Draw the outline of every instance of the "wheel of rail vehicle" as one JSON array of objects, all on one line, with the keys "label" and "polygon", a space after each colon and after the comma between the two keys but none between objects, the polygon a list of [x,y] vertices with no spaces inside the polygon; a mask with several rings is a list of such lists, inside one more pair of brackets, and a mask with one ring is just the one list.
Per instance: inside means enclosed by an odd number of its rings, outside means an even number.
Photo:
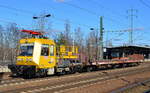
[{"label": "wheel of rail vehicle", "polygon": [[34,78],[36,76],[35,72],[29,69],[27,69],[23,71],[23,78],[30,79],[30,78]]},{"label": "wheel of rail vehicle", "polygon": [[74,67],[70,67],[70,74],[72,74],[76,73]]},{"label": "wheel of rail vehicle", "polygon": [[87,72],[90,72],[94,69],[92,67],[87,67]]},{"label": "wheel of rail vehicle", "polygon": [[47,71],[43,69],[42,69],[38,70],[38,72],[36,74],[37,77],[46,77],[47,75]]},{"label": "wheel of rail vehicle", "polygon": [[56,75],[61,76],[61,75],[65,75],[67,73],[63,70],[62,72],[57,72]]},{"label": "wheel of rail vehicle", "polygon": [[124,63],[123,65],[122,63],[122,68],[128,67],[126,66],[128,65]]},{"label": "wheel of rail vehicle", "polygon": [[31,73],[25,72],[23,74],[23,78],[28,79],[33,78],[33,74],[32,76]]},{"label": "wheel of rail vehicle", "polygon": [[66,71],[64,70],[60,73],[63,75],[67,74],[66,73]]}]

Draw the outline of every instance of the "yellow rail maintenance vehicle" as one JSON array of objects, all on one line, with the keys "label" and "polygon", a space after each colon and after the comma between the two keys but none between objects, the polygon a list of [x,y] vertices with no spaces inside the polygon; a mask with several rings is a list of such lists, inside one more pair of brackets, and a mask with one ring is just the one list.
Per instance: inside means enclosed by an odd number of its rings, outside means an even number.
[{"label": "yellow rail maintenance vehicle", "polygon": [[12,64],[8,66],[11,71],[13,75],[27,77],[25,78],[30,78],[39,76],[41,77],[49,75],[57,74],[61,74],[72,73],[78,72],[82,70],[82,65],[79,61],[78,52],[78,47],[76,46],[63,46],[65,45],[57,46],[56,43],[52,40],[47,39],[49,38],[44,37],[42,33],[29,30],[22,30],[22,32],[24,32],[28,33],[32,35],[32,38],[29,38],[21,39],[19,43],[20,43],[19,55],[17,57],[16,64]]}]

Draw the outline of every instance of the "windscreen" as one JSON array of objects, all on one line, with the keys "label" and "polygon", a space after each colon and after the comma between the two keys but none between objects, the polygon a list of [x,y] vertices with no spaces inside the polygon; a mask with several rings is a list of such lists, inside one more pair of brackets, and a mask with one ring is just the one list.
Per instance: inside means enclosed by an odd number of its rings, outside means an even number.
[{"label": "windscreen", "polygon": [[33,54],[33,52],[34,44],[21,44],[20,47],[20,52],[19,56],[32,56]]}]

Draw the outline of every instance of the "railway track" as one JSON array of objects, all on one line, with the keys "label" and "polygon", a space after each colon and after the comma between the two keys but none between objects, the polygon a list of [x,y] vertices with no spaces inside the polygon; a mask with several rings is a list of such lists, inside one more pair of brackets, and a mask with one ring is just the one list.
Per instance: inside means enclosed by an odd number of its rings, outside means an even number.
[{"label": "railway track", "polygon": [[23,81],[25,80],[21,78],[17,78],[15,79],[1,79],[0,81],[0,85],[11,83]]},{"label": "railway track", "polygon": [[[12,85],[12,82],[15,86],[15,82],[17,84],[25,82],[31,82],[29,81],[33,82],[36,81],[34,82],[40,81],[51,80],[52,79],[59,78],[59,76],[49,76],[51,77],[39,78],[28,79],[18,78],[5,79],[1,79],[0,82],[0,87],[11,85]],[[89,74],[87,73],[77,73],[79,74],[74,75],[76,74],[72,74],[61,76],[61,78],[74,77],[78,77],[79,76]],[[111,69],[107,70],[101,70],[104,72],[109,72],[114,71],[114,69]],[[124,68],[124,70],[127,69],[126,70],[135,68],[136,69],[140,69],[137,67],[130,67],[132,68]],[[92,73],[99,73],[99,71],[94,71],[96,72],[89,72]],[[122,70],[122,68],[118,68],[120,69],[115,69],[119,71],[120,70]],[[150,64],[147,64],[149,65],[145,65],[148,66],[150,65]]]},{"label": "railway track", "polygon": [[[55,93],[61,93],[66,91],[64,90],[68,90],[69,87],[69,89],[76,88],[77,88],[81,86],[88,85],[92,84],[97,82],[104,81],[111,79],[115,79],[122,76],[126,75],[133,74],[137,73],[137,70],[136,72],[128,73],[121,74],[117,75],[119,74],[113,76],[109,76],[103,77],[102,78],[98,77],[93,79],[94,78],[79,81],[67,83],[59,85],[53,86],[49,86],[38,88],[33,90],[23,91],[24,92],[30,93],[37,92],[42,92],[40,93],[50,91],[52,92],[53,91]],[[144,69],[143,71],[145,71]]]},{"label": "railway track", "polygon": [[129,85],[125,87],[118,89],[112,92],[113,93],[150,93],[150,78],[143,81],[140,81]]},{"label": "railway track", "polygon": [[[136,67],[130,68],[126,68],[122,70],[114,71],[113,73],[113,70],[108,71],[100,71],[88,73],[84,73],[75,75],[69,75],[58,77],[55,76],[50,78],[50,77],[45,78],[41,78],[28,80],[18,81],[11,83],[4,84],[0,85],[0,90],[4,92],[1,93],[20,93],[20,92],[24,93],[41,92],[43,92],[41,93],[49,91],[54,92],[64,92],[61,90],[64,90],[81,86],[92,84],[98,82],[107,80],[112,79],[116,79],[120,77],[132,74],[141,73],[146,71],[150,71],[149,68],[149,66],[145,67],[141,67],[141,68]],[[5,89],[10,86],[10,90]],[[12,87],[14,88],[11,89],[11,87]]]}]

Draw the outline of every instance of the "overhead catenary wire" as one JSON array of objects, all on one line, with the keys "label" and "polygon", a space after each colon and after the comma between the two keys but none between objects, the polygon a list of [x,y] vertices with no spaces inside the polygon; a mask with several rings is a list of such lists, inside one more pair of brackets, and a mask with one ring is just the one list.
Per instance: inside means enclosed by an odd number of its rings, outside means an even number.
[{"label": "overhead catenary wire", "polygon": [[[69,20],[69,22],[77,25],[83,26],[89,28],[90,28],[92,27],[86,24],[82,24],[71,20]],[[53,19],[54,17],[54,19],[59,21],[66,22],[66,19],[55,17],[57,16],[52,16]]]},{"label": "overhead catenary wire", "polygon": [[[9,9],[15,11],[28,14],[29,15],[33,15],[36,14],[30,11],[25,10],[12,7],[5,5],[0,5],[0,7]],[[82,8],[73,4],[68,3],[64,3],[80,9],[84,11],[86,11],[91,14],[96,15],[99,17],[100,16],[96,13],[84,8]],[[79,24],[81,23],[71,21],[71,23],[81,25],[85,27],[91,28],[89,27],[92,27],[85,24]],[[54,19],[65,22],[66,20],[61,18],[57,18],[54,16],[52,16]],[[107,19],[109,19],[114,22],[114,20],[110,18]],[[54,7],[53,9],[55,9]]]},{"label": "overhead catenary wire", "polygon": [[[121,14],[118,12],[114,10],[111,10],[111,9],[107,7],[102,5],[99,1],[93,0],[89,0],[99,7],[105,9],[107,11],[111,12],[112,15],[115,15],[121,18],[126,18],[126,15]],[[142,24],[141,23],[141,22],[138,21],[138,23]],[[143,26],[144,26],[144,25],[143,24]]]},{"label": "overhead catenary wire", "polygon": [[[121,18],[125,18],[126,16],[119,13],[113,10],[113,11],[105,6],[102,5],[99,1],[91,0],[89,0],[99,7],[107,10],[108,11],[112,12],[111,13],[116,15]],[[107,31],[110,32],[122,32],[122,31],[118,31],[120,30],[116,31]],[[123,33],[124,32],[128,32],[128,30],[123,30]],[[140,23],[139,21],[138,23]],[[144,25],[143,24],[143,26],[144,26]]]},{"label": "overhead catenary wire", "polygon": [[4,8],[15,11],[22,13],[26,13],[29,14],[33,13],[33,12],[25,10],[12,7],[5,5],[0,4],[0,7],[3,8]]},{"label": "overhead catenary wire", "polygon": [[[66,4],[66,5],[72,6],[72,7],[77,8],[90,14],[95,15],[97,17],[99,16],[99,14],[93,11],[91,11],[88,9],[81,7],[75,4],[70,3],[63,1],[63,4]],[[123,18],[126,17],[125,15],[120,15],[119,13],[120,17],[123,17]],[[109,21],[113,21],[114,22],[114,20],[112,20],[111,17]],[[118,32],[121,32],[121,31],[118,31]],[[123,24],[122,22],[121,24]],[[116,32],[115,30],[114,32]],[[104,8],[104,7],[102,6]],[[108,19],[109,19],[109,18]],[[116,21],[115,22],[116,22]],[[119,23],[119,22],[118,22]],[[120,24],[119,24],[120,25]],[[124,32],[125,32],[125,31]],[[126,31],[127,32],[127,31]]]},{"label": "overhead catenary wire", "polygon": [[112,14],[117,16],[121,18],[125,18],[126,16],[122,14],[119,13],[119,12],[112,10],[109,8],[105,6],[104,6],[100,3],[94,0],[89,0],[92,2],[97,5],[97,6],[106,10],[112,13]]},{"label": "overhead catenary wire", "polygon": [[[0,3],[0,6],[1,8],[5,8],[10,10],[15,11],[26,14],[32,16],[36,14],[36,13],[26,10],[16,8],[5,5],[1,5]],[[90,28],[91,26],[84,24],[79,23],[77,22],[71,21],[72,24],[81,25],[79,26],[83,25],[82,26]],[[56,17],[53,15],[52,14],[52,18],[56,20],[63,21],[61,22],[66,22],[66,19]],[[57,8],[52,8],[55,9]]]},{"label": "overhead catenary wire", "polygon": [[[104,6],[99,2],[95,0],[89,0],[92,2],[97,5],[99,6],[97,7],[100,7],[106,10],[111,12],[112,14],[117,16],[121,18],[125,18],[127,16],[122,14],[121,14],[118,12],[114,10],[112,10],[109,8],[105,6]],[[138,20],[138,24],[139,23],[144,26],[144,24],[140,23],[142,22]]]},{"label": "overhead catenary wire", "polygon": [[1,17],[0,22],[6,23],[15,24],[18,26],[23,27],[30,27],[30,25],[18,24],[15,22],[8,20],[4,20],[4,18],[2,18]]},{"label": "overhead catenary wire", "polygon": [[146,1],[140,0],[139,0],[143,5],[149,8],[150,8],[150,5],[145,2]]},{"label": "overhead catenary wire", "polygon": [[[62,2],[62,3],[70,6],[81,10],[88,13],[93,15],[97,17],[100,17],[99,13],[95,12],[85,8],[78,6],[78,5],[66,2]],[[107,17],[102,15],[105,19],[106,20],[113,22],[114,22],[118,25],[123,24],[121,25],[125,24],[124,25],[127,25],[122,22],[112,19],[114,18]],[[60,0],[56,0],[58,1]]]},{"label": "overhead catenary wire", "polygon": [[[30,11],[25,10],[12,7],[5,5],[0,5],[0,7],[9,9],[15,11],[22,13],[27,13],[25,14],[31,15],[36,14]],[[87,9],[78,7],[78,6],[75,7],[82,9],[83,11],[87,11],[90,13],[92,13],[93,15],[97,14],[95,15],[100,16],[96,13],[91,11],[88,11],[89,10]],[[71,21],[71,23],[81,25],[85,27],[89,28],[92,27],[85,24],[79,24],[81,23]],[[54,17],[56,16],[51,16],[56,20],[58,20],[63,22],[67,21],[65,19]],[[74,4],[73,5],[74,7]]]},{"label": "overhead catenary wire", "polygon": [[[126,16],[119,13],[115,11],[113,11],[110,9],[106,7],[99,3],[99,1],[91,0],[89,0],[99,7],[105,9],[110,12],[114,15],[114,14],[121,18],[124,18],[125,20]],[[106,32],[129,32],[129,30],[117,30],[119,31],[115,30],[117,31],[103,31]],[[119,33],[119,35],[120,35],[120,34]]]},{"label": "overhead catenary wire", "polygon": [[[18,24],[8,20],[0,19],[0,22],[13,24],[16,24],[17,27],[21,29],[25,29],[24,26],[28,27],[27,26],[30,28],[31,28],[30,25],[28,25]],[[52,31],[54,32],[50,34],[54,37],[56,35],[56,31]],[[47,34],[49,34],[48,32]],[[7,31],[7,30],[6,29],[6,31]]]}]

